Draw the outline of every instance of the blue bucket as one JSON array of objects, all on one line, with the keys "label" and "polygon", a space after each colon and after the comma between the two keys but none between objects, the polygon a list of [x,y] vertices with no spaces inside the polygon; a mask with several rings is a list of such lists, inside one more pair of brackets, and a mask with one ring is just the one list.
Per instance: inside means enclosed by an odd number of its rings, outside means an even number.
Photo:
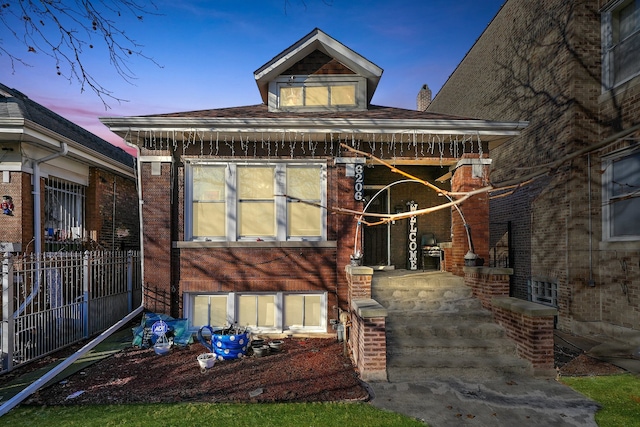
[{"label": "blue bucket", "polygon": [[[223,330],[213,330],[210,326],[206,325],[201,327],[198,333],[198,339],[203,346],[212,353],[215,353],[218,359],[221,360],[236,359],[245,356],[250,344],[250,332],[246,332],[241,334],[225,334]],[[208,329],[211,335],[211,340],[209,343],[202,333],[203,329]]]}]

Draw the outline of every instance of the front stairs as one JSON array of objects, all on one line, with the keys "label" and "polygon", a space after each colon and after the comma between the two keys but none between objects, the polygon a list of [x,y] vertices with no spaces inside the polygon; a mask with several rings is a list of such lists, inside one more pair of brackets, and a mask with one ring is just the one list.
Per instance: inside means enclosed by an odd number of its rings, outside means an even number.
[{"label": "front stairs", "polygon": [[532,373],[531,363],[517,357],[515,343],[506,337],[504,329],[493,321],[491,312],[481,306],[480,301],[472,296],[471,288],[465,285],[463,278],[444,272],[414,272],[403,270],[375,271],[372,281],[372,297],[389,311],[386,321],[387,373],[389,382],[416,382],[447,378],[492,378],[511,374]]}]

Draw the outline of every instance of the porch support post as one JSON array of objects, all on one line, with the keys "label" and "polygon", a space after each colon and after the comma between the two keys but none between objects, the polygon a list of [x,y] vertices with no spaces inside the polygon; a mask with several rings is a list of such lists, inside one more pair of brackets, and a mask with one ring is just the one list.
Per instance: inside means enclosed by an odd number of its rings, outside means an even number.
[{"label": "porch support post", "polygon": [[[472,258],[474,265],[481,265],[485,259],[488,263],[489,255],[489,199],[487,193],[481,193],[468,199],[458,206],[459,210],[454,207],[451,214],[452,220],[452,244],[446,265],[447,270],[459,276],[464,276],[463,268],[467,258],[467,265]],[[451,192],[467,192],[485,186],[488,179],[490,159],[484,158],[479,158],[477,154],[465,154],[453,169],[451,181]]]}]

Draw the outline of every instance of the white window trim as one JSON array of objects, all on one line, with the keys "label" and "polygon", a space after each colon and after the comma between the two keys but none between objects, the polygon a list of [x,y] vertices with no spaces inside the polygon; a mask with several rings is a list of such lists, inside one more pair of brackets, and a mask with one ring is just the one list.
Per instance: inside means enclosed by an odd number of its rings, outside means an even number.
[{"label": "white window trim", "polygon": [[612,235],[612,231],[614,224],[611,217],[611,205],[610,200],[612,192],[613,178],[613,165],[614,161],[637,153],[639,148],[633,147],[631,148],[626,148],[610,154],[602,158],[602,168],[604,172],[602,175],[602,240],[606,242],[640,241],[640,235],[636,235],[616,236]]},{"label": "white window trim", "polygon": [[[275,236],[261,236],[262,241],[327,241],[327,214],[326,209],[321,209],[321,236],[303,236],[289,237],[287,230],[287,198],[280,196],[286,193],[286,168],[290,166],[314,166],[321,169],[321,196],[320,205],[327,206],[327,169],[326,162],[318,161],[309,162],[293,161],[246,161],[236,162],[227,160],[221,161],[208,160],[204,161],[188,161],[185,174],[185,240],[192,241],[225,241],[252,242],[256,241],[256,237],[240,237],[238,233],[238,197],[235,182],[237,175],[237,166],[268,166],[275,167],[275,178],[274,188],[276,193],[275,206],[276,231]],[[193,237],[193,187],[192,183],[193,177],[192,166],[199,165],[226,165],[226,190],[225,194],[227,218],[226,225],[226,237]]]},{"label": "white window trim", "polygon": [[[326,333],[328,320],[327,316],[328,296],[328,292],[241,292],[237,293],[233,292],[226,293],[214,292],[185,292],[183,296],[184,298],[184,309],[185,317],[188,319],[190,328],[199,328],[193,325],[194,305],[195,296],[227,296],[227,319],[228,325],[237,322],[237,305],[239,296],[246,296],[273,295],[277,309],[274,315],[274,327],[264,328],[257,328],[254,326],[250,326],[252,332],[259,333]],[[284,301],[286,295],[321,296],[321,313],[320,326],[295,328],[296,329],[285,329],[284,324]],[[226,325],[209,325],[215,328],[222,327]]]},{"label": "white window trim", "polygon": [[[342,111],[365,110],[367,106],[366,98],[366,91],[367,87],[365,78],[355,75],[315,75],[313,76],[281,76],[269,83],[269,91],[268,102],[270,111],[288,111],[305,112],[324,111],[328,110],[335,111]],[[306,87],[313,86],[332,86],[349,85],[351,84],[355,85],[355,105],[304,106],[292,106],[280,107],[279,96],[281,87],[292,86]]]},{"label": "white window trim", "polygon": [[640,68],[632,75],[624,79],[617,82],[615,80],[615,74],[613,64],[614,58],[613,51],[617,44],[614,40],[614,30],[616,23],[613,16],[622,8],[635,0],[619,0],[612,3],[602,10],[601,15],[601,44],[602,66],[602,92],[614,89],[640,76]]}]

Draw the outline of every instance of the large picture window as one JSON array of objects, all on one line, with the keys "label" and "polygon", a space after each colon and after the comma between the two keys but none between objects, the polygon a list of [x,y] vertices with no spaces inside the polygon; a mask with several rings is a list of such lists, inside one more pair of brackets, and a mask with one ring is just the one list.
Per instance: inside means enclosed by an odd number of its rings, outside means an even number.
[{"label": "large picture window", "polygon": [[640,240],[640,199],[640,150],[622,152],[617,155],[606,158],[603,162],[605,172],[603,176],[603,240]]},{"label": "large picture window", "polygon": [[320,207],[326,205],[326,165],[322,163],[273,162],[269,163],[193,162],[187,170],[188,176],[185,228],[188,240],[241,241],[326,240],[326,211]]}]

